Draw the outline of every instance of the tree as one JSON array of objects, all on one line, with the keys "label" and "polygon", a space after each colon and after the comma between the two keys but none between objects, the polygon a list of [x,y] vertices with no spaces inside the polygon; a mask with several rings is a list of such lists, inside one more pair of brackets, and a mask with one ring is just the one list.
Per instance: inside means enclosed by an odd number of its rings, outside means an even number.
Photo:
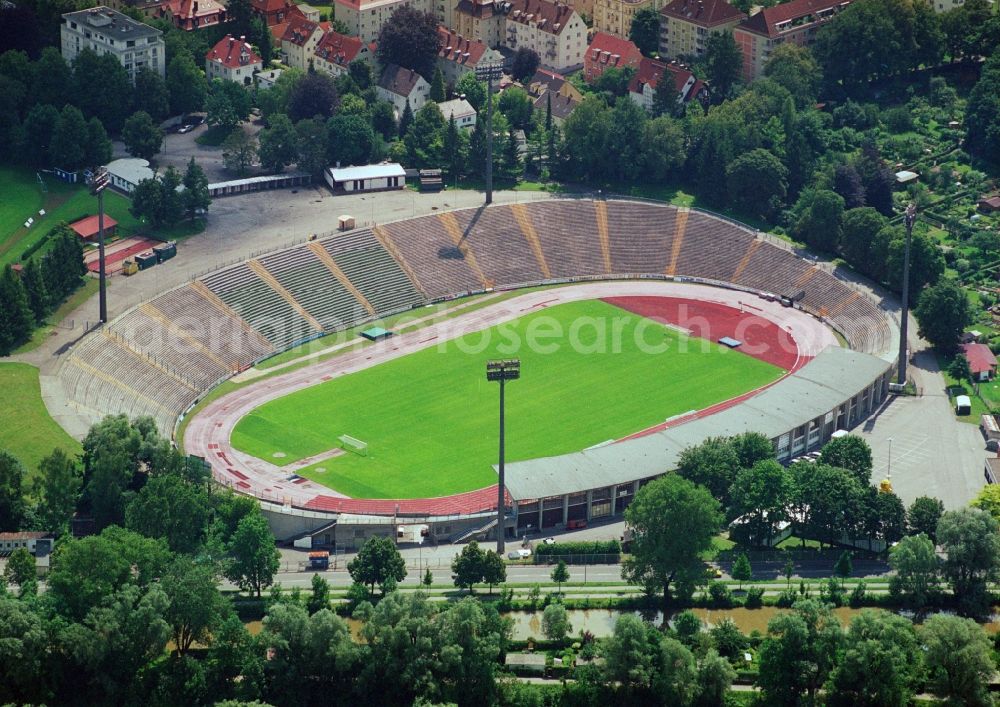
[{"label": "tree", "polygon": [[99,54],[88,48],[82,50],[73,60],[73,73],[70,102],[82,111],[87,118],[97,117],[111,133],[117,133],[121,130],[125,120],[132,111],[133,88],[128,72],[113,53]]},{"label": "tree", "polygon": [[561,588],[563,583],[569,581],[570,575],[566,564],[564,560],[560,559],[552,571],[550,575],[551,580],[558,585],[558,590],[560,594],[562,593]]},{"label": "tree", "polygon": [[780,614],[768,622],[768,633],[759,650],[760,669],[757,680],[767,704],[782,705],[801,705],[802,695],[808,696],[806,704],[815,704],[816,693],[823,684],[836,664],[836,656],[843,640],[840,624],[829,608],[813,600],[800,600],[793,608],[793,613]]},{"label": "tree", "polygon": [[379,100],[370,105],[369,110],[369,115],[371,124],[376,133],[381,136],[384,140],[389,141],[395,139],[398,135],[398,129],[396,121],[395,112],[392,104],[386,101]]},{"label": "tree", "polygon": [[844,211],[844,199],[833,191],[825,190],[808,190],[802,193],[796,208],[802,208],[799,218],[794,227],[794,235],[803,240],[813,248],[826,252],[835,253],[841,238],[841,227]]},{"label": "tree", "polygon": [[712,88],[712,94],[716,101],[720,102],[730,96],[735,85],[739,79],[742,69],[742,54],[733,37],[732,32],[714,32],[709,35],[706,45],[705,64],[705,75]]},{"label": "tree", "polygon": [[537,52],[527,47],[519,47],[515,53],[511,67],[511,75],[515,81],[523,83],[534,76],[540,63],[540,58]]},{"label": "tree", "polygon": [[47,673],[51,668],[51,646],[44,621],[28,602],[16,600],[0,591],[0,701],[17,704],[40,704],[51,700]]},{"label": "tree", "polygon": [[497,102],[497,107],[513,127],[528,130],[531,126],[531,122],[533,114],[533,102],[524,89],[513,86],[506,89],[501,93]]},{"label": "tree", "polygon": [[730,488],[740,468],[740,460],[728,439],[720,437],[706,439],[702,444],[685,449],[681,454],[677,471],[680,476],[709,490],[714,497],[724,504],[728,504]]},{"label": "tree", "polygon": [[22,547],[14,550],[7,559],[7,565],[5,571],[5,576],[8,582],[18,585],[23,597],[28,589],[35,586],[37,579],[36,561],[34,557],[27,549]]},{"label": "tree", "polygon": [[320,176],[324,168],[328,165],[327,158],[327,132],[324,124],[314,119],[301,120],[296,126],[298,160],[297,165],[299,169],[316,177]]},{"label": "tree", "polygon": [[871,450],[867,442],[858,435],[847,435],[828,442],[821,451],[820,462],[832,466],[848,470],[854,475],[862,486],[870,485],[873,466]]},{"label": "tree", "polygon": [[658,660],[659,664],[653,679],[654,693],[663,697],[663,704],[676,705],[683,707],[692,704],[698,692],[698,676],[696,662],[690,650],[680,642],[668,636],[664,636],[660,641]]},{"label": "tree", "polygon": [[[404,139],[409,163],[416,167],[437,167],[441,165],[443,160],[443,140],[446,126],[443,115],[437,105],[432,102],[427,102],[417,113],[411,125],[408,126]],[[405,121],[400,121],[401,128]]]},{"label": "tree", "polygon": [[295,129],[287,115],[279,113],[273,116],[270,121],[270,126],[260,131],[258,135],[259,143],[259,156],[261,167],[269,173],[279,173],[287,166],[294,163],[298,157],[296,148],[297,136]]},{"label": "tree", "polygon": [[376,149],[376,136],[368,120],[361,115],[348,115],[338,114],[329,120],[327,124],[327,158],[330,163],[346,165],[362,165],[369,163],[369,158]]},{"label": "tree", "polygon": [[208,85],[203,71],[196,65],[192,56],[188,53],[182,53],[173,57],[168,63],[166,73],[166,85],[168,89],[170,106],[172,112],[176,114],[200,111],[204,105],[208,92]]},{"label": "tree", "polygon": [[239,84],[232,81],[220,79],[214,79],[210,84],[208,94],[204,106],[206,114],[206,122],[211,126],[217,127],[227,134],[237,127],[248,115],[251,107],[249,93]]},{"label": "tree", "polygon": [[719,705],[724,703],[737,674],[728,660],[720,656],[714,649],[710,649],[698,666],[698,704],[707,705]]},{"label": "tree", "polygon": [[79,499],[82,486],[82,477],[75,460],[71,458],[59,447],[39,462],[39,473],[35,485],[35,493],[40,499],[37,513],[40,521],[46,529],[59,535],[63,534],[67,529]]},{"label": "tree", "polygon": [[853,570],[852,560],[850,550],[842,552],[834,566],[834,574],[843,579],[845,579],[850,576]]},{"label": "tree", "polygon": [[89,136],[87,123],[82,113],[74,106],[68,104],[64,106],[52,137],[50,151],[53,158],[58,160],[58,165],[65,169],[76,170],[89,166],[86,161]]},{"label": "tree", "polygon": [[468,159],[468,138],[464,131],[459,131],[453,114],[449,118],[443,141],[443,157],[448,176],[452,178],[457,179],[465,173]]},{"label": "tree", "polygon": [[220,623],[224,608],[229,608],[217,588],[218,578],[212,565],[198,562],[183,554],[173,561],[161,580],[160,584],[169,602],[163,616],[171,628],[173,641],[178,654],[185,655],[195,642],[208,644],[212,630]]},{"label": "tree", "polygon": [[744,553],[739,553],[734,561],[730,572],[731,576],[739,582],[739,589],[742,590],[742,581],[749,581],[752,577],[752,568],[748,556]]},{"label": "tree", "polygon": [[165,539],[172,551],[183,554],[192,554],[197,550],[203,540],[209,513],[209,503],[206,491],[187,482],[175,474],[157,476],[150,479],[128,505],[125,515],[126,527],[148,537]]},{"label": "tree", "polygon": [[627,693],[636,689],[648,689],[658,668],[656,664],[658,657],[655,653],[659,638],[656,631],[637,616],[628,613],[619,615],[612,634],[605,642],[603,648],[604,665],[603,670],[605,680],[610,683],[619,683]]},{"label": "tree", "polygon": [[442,103],[447,99],[446,88],[444,77],[440,67],[435,67],[430,87],[429,99],[437,103]]},{"label": "tree", "polygon": [[491,594],[494,585],[501,584],[506,581],[506,567],[501,556],[494,552],[485,551],[483,554],[483,574],[482,581],[488,585]]},{"label": "tree", "polygon": [[826,687],[827,703],[833,707],[852,707],[856,705],[867,705],[873,707],[904,707],[909,704],[921,677],[921,669],[917,637],[912,623],[905,618],[886,613],[866,610],[852,620],[845,638],[846,649],[831,674]]},{"label": "tree", "polygon": [[18,459],[6,451],[0,450],[0,532],[10,532],[20,530],[26,509],[22,487],[25,474],[24,468]]},{"label": "tree", "polygon": [[377,584],[383,596],[405,578],[407,574],[404,561],[392,539],[378,536],[368,539],[347,567],[352,579],[356,582],[369,586],[371,595],[373,595]]},{"label": "tree", "polygon": [[920,294],[914,313],[920,326],[921,335],[936,347],[945,352],[953,351],[959,343],[961,335],[972,320],[969,302],[964,289],[951,279],[942,279],[938,283],[927,288]]},{"label": "tree", "polygon": [[85,158],[85,163],[89,166],[97,166],[104,165],[111,161],[112,153],[112,143],[105,130],[104,126],[97,117],[88,120],[88,140]]},{"label": "tree", "polygon": [[151,161],[160,150],[164,137],[163,132],[153,121],[150,114],[140,111],[131,115],[125,122],[122,134],[122,139],[129,153],[136,157]]},{"label": "tree", "polygon": [[774,212],[782,205],[787,193],[787,182],[788,170],[777,157],[767,150],[757,148],[738,157],[726,167],[726,184],[734,202],[738,207],[750,213],[765,216]]},{"label": "tree", "polygon": [[676,174],[683,165],[686,155],[686,138],[682,127],[679,122],[666,116],[661,116],[648,121],[643,125],[642,154],[642,166],[653,179],[668,179],[671,175]]},{"label": "tree", "polygon": [[889,551],[889,563],[895,573],[890,579],[890,593],[901,600],[907,607],[922,613],[936,593],[940,562],[935,552],[934,544],[926,535],[922,534],[904,537]]},{"label": "tree", "polygon": [[424,587],[429,588],[433,585],[433,574],[428,566],[422,578],[421,582]]},{"label": "tree", "polygon": [[[34,315],[23,283],[8,263],[0,274],[0,355],[6,355],[18,345],[28,340],[34,328]],[[4,524],[2,503],[0,501],[0,525]]]},{"label": "tree", "polygon": [[965,113],[966,133],[966,144],[971,152],[993,163],[1000,163],[1000,53],[995,53],[984,63],[979,79],[969,95]]},{"label": "tree", "polygon": [[244,129],[240,128],[233,131],[225,140],[222,145],[222,154],[225,168],[239,175],[244,175],[253,164],[257,156],[257,142],[254,136]]},{"label": "tree", "polygon": [[925,534],[932,542],[936,542],[936,534],[938,522],[944,511],[943,503],[937,499],[925,496],[916,498],[907,511],[907,533],[910,535]]},{"label": "tree", "polygon": [[969,382],[972,378],[972,371],[967,357],[963,354],[958,354],[952,360],[946,369],[949,375],[960,383]]},{"label": "tree", "polygon": [[645,7],[635,12],[633,16],[629,32],[629,38],[645,56],[653,56],[658,50],[660,29],[659,14],[651,7]]},{"label": "tree", "polygon": [[995,665],[992,658],[990,641],[981,627],[971,620],[943,614],[939,614],[929,618],[922,629],[921,638],[925,649],[924,662],[929,675],[929,686],[934,694],[955,704],[987,706],[993,703],[987,688],[995,673]]},{"label": "tree", "polygon": [[251,44],[254,46],[262,60],[264,67],[268,67],[273,59],[274,51],[271,32],[264,18],[255,15],[250,22],[250,26],[249,30],[246,34]]},{"label": "tree", "polygon": [[432,14],[420,11],[407,5],[395,10],[380,30],[377,41],[376,56],[381,66],[393,64],[415,71],[426,78],[432,75],[439,46],[437,31],[438,22]]},{"label": "tree", "polygon": [[547,640],[554,641],[562,641],[573,630],[565,606],[561,603],[552,603],[545,608],[542,618],[542,630]]},{"label": "tree", "polygon": [[135,110],[148,113],[156,122],[162,121],[169,115],[170,107],[169,100],[170,96],[164,80],[158,72],[146,67],[140,67],[135,75]]},{"label": "tree", "polygon": [[764,67],[764,75],[787,89],[795,101],[796,107],[800,109],[807,108],[814,104],[818,95],[822,81],[822,71],[808,47],[787,43],[778,46],[772,51]]},{"label": "tree", "polygon": [[54,106],[38,104],[32,107],[24,119],[24,133],[32,139],[26,140],[23,150],[25,161],[32,166],[48,166],[51,159],[55,157],[51,150],[51,144],[61,116],[58,110]]},{"label": "tree", "polygon": [[973,507],[985,511],[1000,522],[1000,486],[993,484],[988,484],[981,489],[979,493],[969,504]]},{"label": "tree", "polygon": [[194,219],[200,214],[206,212],[211,203],[207,177],[200,165],[196,164],[193,157],[189,161],[183,179],[184,190],[181,196],[184,211],[188,219]]},{"label": "tree", "polygon": [[[864,186],[856,169],[850,164],[840,164],[835,168],[833,190],[845,199],[845,208],[852,211],[861,207],[865,206],[865,197]],[[871,233],[875,233],[884,226],[884,221],[878,223],[877,228],[870,228]],[[879,213],[871,209],[871,213]]]},{"label": "tree", "polygon": [[742,518],[747,528],[751,544],[758,547],[768,547],[778,525],[788,519],[788,510],[793,500],[795,491],[793,479],[788,469],[773,459],[760,461],[749,469],[742,469],[738,473],[730,491],[731,505],[728,510],[729,518]]},{"label": "tree", "polygon": [[[910,286],[912,292],[921,292],[926,286],[935,284],[944,273],[945,267],[944,257],[936,241],[927,234],[917,233],[912,236],[911,251]],[[902,276],[905,242],[905,233],[901,227],[891,227],[885,230],[890,231],[890,239],[886,263],[888,285],[895,291],[902,291]]]},{"label": "tree", "polygon": [[939,543],[946,555],[943,567],[944,575],[949,581],[961,611],[966,615],[977,616],[988,610],[988,598],[987,583],[996,580],[1000,566],[1000,525],[990,514],[976,508],[963,508],[943,513],[939,521],[937,531]]},{"label": "tree", "polygon": [[330,586],[328,581],[319,574],[314,574],[311,580],[311,593],[306,605],[306,608],[310,615],[316,614],[317,612],[330,608]]},{"label": "tree", "polygon": [[[661,589],[665,606],[669,599],[671,586],[677,584],[685,590],[691,589],[703,580],[705,572],[701,554],[709,549],[722,521],[719,505],[706,490],[672,473],[641,487],[625,514],[626,521],[635,533],[632,556],[625,561],[622,572],[625,579],[648,587]],[[685,533],[678,532],[677,528],[685,528]]]},{"label": "tree", "polygon": [[616,99],[627,96],[629,85],[637,70],[629,65],[622,68],[612,67],[605,69],[593,83],[593,89],[606,95],[604,97],[610,105],[617,105]]},{"label": "tree", "polygon": [[291,88],[288,99],[287,112],[289,118],[296,124],[301,120],[318,117],[328,119],[334,114],[339,104],[339,96],[334,79],[325,73],[319,72],[310,72],[297,81]]},{"label": "tree", "polygon": [[230,550],[230,559],[225,571],[225,576],[243,591],[251,591],[259,598],[264,587],[270,586],[279,567],[280,554],[275,546],[274,538],[262,513],[258,512],[244,517],[239,523],[233,538]]},{"label": "tree", "polygon": [[49,311],[50,298],[39,263],[38,259],[30,259],[24,266],[22,281],[29,306],[34,317],[35,325],[41,325]]},{"label": "tree", "polygon": [[487,92],[487,84],[477,79],[474,72],[467,72],[460,78],[456,84],[455,89],[455,94],[465,94],[467,100],[474,109],[478,112],[482,111],[486,106]]},{"label": "tree", "polygon": [[471,593],[473,585],[482,581],[484,573],[484,553],[479,547],[477,541],[472,541],[462,549],[461,553],[454,558],[451,564],[455,586],[468,589]]}]

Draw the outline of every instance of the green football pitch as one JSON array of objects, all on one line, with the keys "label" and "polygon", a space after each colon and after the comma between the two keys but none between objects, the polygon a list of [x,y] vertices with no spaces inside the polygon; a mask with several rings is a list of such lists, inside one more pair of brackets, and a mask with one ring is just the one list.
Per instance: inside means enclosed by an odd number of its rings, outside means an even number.
[{"label": "green football pitch", "polygon": [[294,393],[261,406],[238,423],[231,438],[235,448],[281,466],[338,447],[337,437],[348,434],[369,444],[367,457],[349,453],[318,462],[297,472],[349,496],[365,498],[421,498],[447,495],[481,488],[497,481],[492,466],[497,460],[498,386],[485,380],[485,361],[516,356],[521,359],[521,379],[507,384],[507,459],[513,461],[573,452],[653,426],[670,417],[727,400],[778,379],[785,372],[772,365],[714,343],[696,339],[600,300],[564,304]]}]

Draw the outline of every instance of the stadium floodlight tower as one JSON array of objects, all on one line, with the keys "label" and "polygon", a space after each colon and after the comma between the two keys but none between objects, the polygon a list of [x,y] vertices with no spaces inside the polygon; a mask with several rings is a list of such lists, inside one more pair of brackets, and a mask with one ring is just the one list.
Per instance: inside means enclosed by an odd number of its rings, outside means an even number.
[{"label": "stadium floodlight tower", "polygon": [[109,184],[109,174],[106,168],[102,166],[94,170],[90,182],[91,194],[97,196],[98,202],[98,231],[99,279],[99,319],[102,324],[107,324],[106,272],[105,253],[105,238],[103,193]]},{"label": "stadium floodlight tower", "polygon": [[492,98],[494,81],[499,81],[502,77],[502,62],[485,62],[476,66],[475,75],[478,80],[487,82],[487,146],[486,181],[486,205],[491,204],[493,199],[493,102]]},{"label": "stadium floodlight tower", "polygon": [[910,253],[911,248],[912,232],[916,216],[916,205],[911,203],[906,209],[904,219],[906,233],[901,300],[900,339],[898,365],[898,382],[901,386],[906,384],[907,368],[907,354],[908,350],[907,333],[908,325]]},{"label": "stadium floodlight tower", "polygon": [[499,412],[499,454],[498,477],[497,542],[497,553],[502,557],[505,550],[505,416],[505,385],[507,381],[517,380],[520,376],[520,359],[488,360],[486,370],[487,381],[500,383]]}]

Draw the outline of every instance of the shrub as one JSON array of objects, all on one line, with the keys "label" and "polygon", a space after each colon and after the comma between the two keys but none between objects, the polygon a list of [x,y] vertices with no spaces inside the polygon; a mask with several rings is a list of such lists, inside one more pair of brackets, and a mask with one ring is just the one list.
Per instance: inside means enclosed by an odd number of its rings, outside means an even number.
[{"label": "shrub", "polygon": [[850,596],[849,601],[849,605],[853,608],[858,608],[864,604],[866,597],[866,586],[864,582],[859,582],[855,587]]},{"label": "shrub", "polygon": [[548,545],[543,544],[535,547],[535,563],[544,564],[555,558],[559,558],[569,563],[576,563],[585,564],[590,562],[611,563],[616,563],[620,560],[621,548],[620,542],[616,540],[609,541],[594,541],[560,542]]},{"label": "shrub", "polygon": [[709,593],[713,606],[720,608],[731,608],[733,604],[732,594],[729,588],[725,584],[714,582],[709,585]]},{"label": "shrub", "polygon": [[790,608],[799,598],[799,594],[793,589],[789,589],[782,590],[781,594],[777,597],[775,604],[779,607],[784,608]]},{"label": "shrub", "polygon": [[763,599],[764,589],[761,587],[755,587],[748,588],[745,600],[745,607],[751,609],[760,608],[763,604]]}]

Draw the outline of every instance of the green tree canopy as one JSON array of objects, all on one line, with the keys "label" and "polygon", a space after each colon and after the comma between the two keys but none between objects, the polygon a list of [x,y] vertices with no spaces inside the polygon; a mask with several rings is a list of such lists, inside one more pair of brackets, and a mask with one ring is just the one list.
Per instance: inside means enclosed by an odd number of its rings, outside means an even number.
[{"label": "green tree canopy", "polygon": [[974,621],[944,614],[939,614],[929,618],[924,625],[920,635],[925,649],[924,662],[929,675],[929,687],[934,694],[955,704],[974,705],[989,705],[992,701],[988,693],[988,685],[995,673],[990,642],[984,631]]},{"label": "green tree canopy", "polygon": [[812,600],[801,600],[793,608],[793,613],[779,614],[768,623],[768,633],[759,650],[760,669],[757,680],[765,698],[771,704],[793,705],[802,703],[803,696],[812,704],[817,693],[835,667],[837,654],[843,642],[843,634],[838,620],[829,607]]},{"label": "green tree canopy", "polygon": [[742,67],[742,55],[733,37],[732,32],[710,32],[706,45],[705,58],[705,75],[711,86],[714,99],[719,102],[729,97],[740,78]]},{"label": "green tree canopy", "polygon": [[927,536],[922,534],[904,537],[889,551],[889,563],[895,573],[890,579],[890,593],[916,612],[922,612],[936,593],[940,567],[940,561],[936,554],[934,544]]},{"label": "green tree canopy", "polygon": [[161,148],[164,136],[163,132],[154,122],[149,114],[142,111],[138,111],[130,116],[125,122],[122,134],[122,139],[128,151],[133,156],[148,160],[152,160]]},{"label": "green tree canopy", "polygon": [[405,563],[391,538],[377,536],[368,539],[347,567],[352,579],[356,582],[369,586],[372,595],[376,586],[378,585],[383,594],[392,589],[406,577]]},{"label": "green tree canopy", "polygon": [[263,588],[271,585],[280,563],[280,554],[275,545],[274,537],[269,528],[263,514],[258,511],[241,519],[233,536],[230,551],[230,559],[225,569],[225,576],[239,586],[241,590],[252,592],[259,598]]},{"label": "green tree canopy", "polygon": [[795,101],[797,107],[801,109],[809,107],[815,103],[822,81],[822,71],[809,48],[791,43],[783,43],[773,49],[764,67],[764,75],[780,84],[790,92]]},{"label": "green tree canopy", "polygon": [[943,503],[938,499],[926,496],[922,496],[915,499],[907,510],[907,534],[912,535],[923,534],[935,542],[938,522],[944,511]]},{"label": "green tree canopy", "polygon": [[438,23],[434,16],[409,6],[402,6],[395,10],[379,32],[376,53],[379,62],[383,67],[393,63],[407,69],[412,69],[426,78],[431,77],[439,48],[437,30]]},{"label": "green tree canopy", "polygon": [[653,7],[645,7],[636,11],[633,16],[629,32],[629,38],[639,49],[642,53],[648,56],[655,54],[658,48],[660,31],[660,22],[659,15]]},{"label": "green tree canopy", "polygon": [[964,289],[952,279],[942,279],[936,284],[929,287],[919,295],[914,313],[920,326],[921,334],[936,347],[945,352],[951,351],[956,348],[965,329],[972,321],[969,302]]},{"label": "green tree canopy", "polygon": [[868,486],[871,482],[871,476],[873,468],[871,449],[867,442],[861,437],[856,435],[847,435],[828,442],[822,449],[820,459],[821,463],[847,470],[854,474],[861,486]]},{"label": "green tree canopy", "polygon": [[988,609],[987,582],[996,581],[1000,567],[1000,525],[992,515],[976,508],[962,508],[945,512],[940,518],[937,531],[938,541],[946,556],[943,567],[944,574],[949,581],[960,608],[966,615],[979,616]]}]

